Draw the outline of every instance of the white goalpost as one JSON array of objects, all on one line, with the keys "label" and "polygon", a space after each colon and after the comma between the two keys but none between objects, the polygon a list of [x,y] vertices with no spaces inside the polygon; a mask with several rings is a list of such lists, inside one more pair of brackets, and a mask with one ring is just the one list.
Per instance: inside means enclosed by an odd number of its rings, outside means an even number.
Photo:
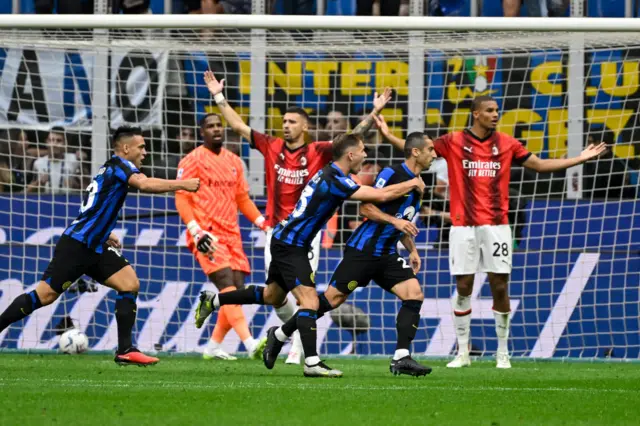
[{"label": "white goalpost", "polygon": [[[0,15],[0,191],[0,310],[4,310],[16,296],[34,287],[51,257],[56,239],[79,212],[80,194],[100,165],[110,156],[109,131],[125,123],[144,128],[149,154],[142,172],[152,176],[175,178],[177,162],[199,139],[198,122],[206,113],[218,111],[204,84],[202,74],[207,68],[226,81],[226,99],[254,130],[281,136],[282,116],[287,106],[305,107],[312,119],[309,140],[329,140],[338,132],[350,129],[371,109],[372,93],[389,85],[395,91],[383,114],[393,133],[401,137],[419,129],[434,137],[468,126],[472,97],[488,94],[496,98],[501,110],[499,130],[515,136],[532,152],[546,159],[577,155],[588,142],[607,141],[612,151],[601,159],[555,174],[535,174],[517,167],[512,171],[510,217],[516,241],[510,285],[512,319],[510,349],[515,356],[543,358],[560,357],[636,359],[640,357],[639,295],[640,291],[640,141],[640,21],[632,19],[584,18],[474,18],[223,15]],[[144,351],[202,352],[211,332],[212,323],[197,331],[193,319],[199,291],[212,287],[185,246],[184,227],[176,212],[173,197],[144,195],[132,192],[116,229],[124,241],[124,253],[142,280],[134,342]],[[455,349],[451,302],[456,283],[447,268],[447,224],[440,213],[448,211],[444,164],[424,176],[430,189],[417,222],[421,231],[417,241],[424,263],[418,276],[425,294],[420,327],[413,345],[414,354],[448,357]],[[0,349],[55,349],[57,332],[70,321],[88,335],[91,350],[113,350],[117,343],[112,293],[85,277],[56,302],[0,333]],[[373,283],[356,291],[348,301],[369,318],[366,327],[350,328],[344,318],[326,314],[317,324],[321,354],[390,355],[395,345],[395,318],[400,303]],[[497,347],[487,275],[477,274],[474,288],[471,342],[475,355],[492,355]],[[357,204],[346,203],[336,227],[323,231],[323,248],[316,280],[323,291],[340,259],[343,245],[359,218]],[[47,153],[46,133],[57,125],[63,128],[67,147],[61,173],[38,189],[29,183],[40,178],[32,163]],[[227,128],[225,145],[243,158],[252,195],[260,207],[266,199],[263,158]],[[264,283],[263,233],[241,217],[244,247],[253,267],[247,283]],[[370,160],[361,179],[372,179],[381,167],[403,158],[373,129],[366,137]],[[244,310],[255,338],[280,321],[270,307],[252,306]],[[223,343],[230,353],[245,350],[233,332]]]}]

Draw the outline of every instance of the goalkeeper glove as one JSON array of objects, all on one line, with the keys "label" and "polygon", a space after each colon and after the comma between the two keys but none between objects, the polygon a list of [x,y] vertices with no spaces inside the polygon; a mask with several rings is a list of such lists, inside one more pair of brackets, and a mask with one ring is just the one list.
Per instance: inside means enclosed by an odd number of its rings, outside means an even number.
[{"label": "goalkeeper glove", "polygon": [[197,248],[201,253],[206,254],[210,254],[215,252],[218,239],[210,233],[206,231],[202,230],[195,220],[193,220],[186,225],[188,229],[193,238]]},{"label": "goalkeeper glove", "polygon": [[269,227],[266,223],[264,216],[259,216],[254,222],[255,225],[263,231],[267,232],[266,231],[270,228]]}]

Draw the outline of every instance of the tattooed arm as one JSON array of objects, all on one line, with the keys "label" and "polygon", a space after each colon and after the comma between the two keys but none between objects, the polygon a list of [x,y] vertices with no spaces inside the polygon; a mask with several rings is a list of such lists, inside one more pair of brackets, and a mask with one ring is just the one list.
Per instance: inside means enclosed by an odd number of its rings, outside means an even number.
[{"label": "tattooed arm", "polygon": [[392,92],[391,88],[385,87],[383,94],[378,95],[377,91],[374,95],[374,99],[373,101],[374,107],[371,113],[363,120],[353,129],[352,133],[361,137],[365,135],[369,131],[373,125],[375,121],[375,117],[379,114],[391,98]]}]

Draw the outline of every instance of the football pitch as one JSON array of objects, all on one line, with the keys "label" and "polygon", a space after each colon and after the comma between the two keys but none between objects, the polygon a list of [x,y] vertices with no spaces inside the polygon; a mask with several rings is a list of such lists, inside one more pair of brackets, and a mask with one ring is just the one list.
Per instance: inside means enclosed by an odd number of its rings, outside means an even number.
[{"label": "football pitch", "polygon": [[640,417],[640,363],[537,362],[513,360],[512,370],[496,370],[492,361],[477,361],[469,368],[458,370],[446,369],[444,360],[422,361],[435,369],[427,377],[391,376],[386,359],[328,358],[328,364],[345,371],[342,379],[310,379],[302,377],[300,366],[285,365],[280,359],[274,370],[267,371],[260,361],[242,359],[234,362],[204,361],[194,356],[164,356],[158,365],[147,368],[115,366],[111,356],[0,353],[0,425],[124,425],[196,425],[205,424],[228,425],[412,425],[416,424],[499,425],[529,424],[552,425],[586,424],[637,425]]}]

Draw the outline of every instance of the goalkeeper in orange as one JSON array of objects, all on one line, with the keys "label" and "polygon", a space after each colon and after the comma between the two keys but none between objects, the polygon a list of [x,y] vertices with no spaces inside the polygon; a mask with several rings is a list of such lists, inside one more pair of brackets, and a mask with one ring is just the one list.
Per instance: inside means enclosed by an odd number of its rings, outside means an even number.
[{"label": "goalkeeper in orange", "polygon": [[[182,180],[200,176],[201,187],[199,192],[193,194],[185,191],[177,191],[176,196],[176,208],[188,229],[187,244],[196,257],[204,272],[221,293],[243,288],[246,275],[250,274],[250,265],[243,250],[238,219],[238,209],[252,222],[261,229],[266,230],[265,219],[249,197],[247,182],[244,177],[241,159],[223,147],[223,129],[220,117],[215,114],[207,114],[200,123],[200,133],[205,143],[194,150],[179,162],[177,178]],[[240,305],[227,305],[218,312],[218,318],[213,332],[203,354],[204,359],[236,360],[221,347],[222,340],[232,327],[237,332],[250,357],[260,357],[265,341],[258,342],[251,336],[246,319]]]}]

